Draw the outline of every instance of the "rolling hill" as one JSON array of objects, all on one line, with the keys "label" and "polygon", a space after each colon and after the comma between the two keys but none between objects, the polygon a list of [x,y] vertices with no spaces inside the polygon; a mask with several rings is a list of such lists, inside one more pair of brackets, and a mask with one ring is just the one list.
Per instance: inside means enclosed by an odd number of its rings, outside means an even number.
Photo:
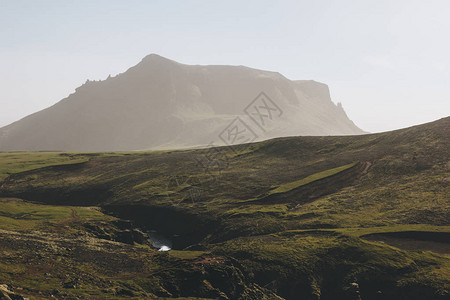
[{"label": "rolling hill", "polygon": [[[241,299],[448,299],[450,283],[450,182],[450,117],[430,123],[385,133],[353,136],[318,136],[287,137],[229,147],[144,152],[92,153],[0,152],[0,283],[7,284],[10,292],[35,297],[117,297]],[[165,253],[152,248],[142,233],[153,230],[172,241],[172,250]]]}]

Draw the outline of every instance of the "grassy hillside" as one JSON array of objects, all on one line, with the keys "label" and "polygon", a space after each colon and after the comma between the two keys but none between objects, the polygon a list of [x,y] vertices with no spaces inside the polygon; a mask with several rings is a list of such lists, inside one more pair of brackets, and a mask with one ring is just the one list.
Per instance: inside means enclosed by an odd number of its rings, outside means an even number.
[{"label": "grassy hillside", "polygon": [[[139,261],[148,255],[154,257],[145,264],[150,269],[164,268],[162,272],[139,272],[130,267],[126,288],[121,281],[109,285],[109,292],[103,291],[99,282],[85,289],[69,288],[63,291],[68,295],[99,295],[105,293],[119,298],[128,294],[179,297],[270,299],[277,297],[288,299],[413,299],[445,299],[449,297],[450,213],[450,163],[448,157],[450,146],[450,117],[432,123],[391,132],[361,136],[283,138],[229,148],[155,152],[71,154],[55,153],[0,153],[0,196],[22,200],[3,200],[0,204],[0,229],[16,233],[2,236],[1,244],[27,234],[67,234],[75,239],[86,234],[100,243],[110,240],[131,260]],[[142,241],[125,244],[119,219],[132,220],[134,227],[156,230],[173,241],[174,250],[164,253],[158,252]],[[102,263],[83,261],[84,272],[93,276],[105,276]],[[39,290],[35,285],[44,280],[38,276],[18,285],[32,294]],[[9,273],[0,279],[5,283],[14,281],[20,273]],[[55,279],[43,295],[63,283]],[[11,260],[7,268],[20,269],[21,264]],[[76,266],[79,262],[70,256],[64,256]],[[64,229],[55,230],[55,224],[65,223]],[[143,257],[130,255],[135,251],[143,251]],[[87,208],[96,206],[104,212]],[[126,273],[128,266],[119,270]]]},{"label": "grassy hillside", "polygon": [[73,155],[66,153],[42,152],[0,152],[0,158],[1,162],[0,167],[0,180],[5,179],[8,175],[29,170],[55,165],[72,164],[84,162],[89,159],[86,157],[80,156],[73,154]]},{"label": "grassy hillside", "polygon": [[338,174],[355,166],[357,163],[352,163],[347,165],[316,173],[305,178],[293,182],[285,183],[287,184],[282,184],[278,186],[269,192],[269,194],[275,194],[288,192],[300,187],[322,179]]}]

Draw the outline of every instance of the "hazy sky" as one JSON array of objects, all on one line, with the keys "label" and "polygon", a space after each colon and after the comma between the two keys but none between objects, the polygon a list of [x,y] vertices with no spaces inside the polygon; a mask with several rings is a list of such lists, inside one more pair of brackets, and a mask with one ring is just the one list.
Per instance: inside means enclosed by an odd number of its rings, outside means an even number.
[{"label": "hazy sky", "polygon": [[221,64],[242,65],[279,72],[291,79],[312,79],[329,84],[334,102],[341,102],[350,118],[364,130],[375,132],[400,128],[441,118],[450,114],[450,1],[379,0],[279,1],[117,1],[42,1],[0,0],[0,126],[6,125],[27,115],[54,104],[71,93],[87,79],[96,80],[120,73],[139,62],[146,54],[155,53],[186,64]]}]

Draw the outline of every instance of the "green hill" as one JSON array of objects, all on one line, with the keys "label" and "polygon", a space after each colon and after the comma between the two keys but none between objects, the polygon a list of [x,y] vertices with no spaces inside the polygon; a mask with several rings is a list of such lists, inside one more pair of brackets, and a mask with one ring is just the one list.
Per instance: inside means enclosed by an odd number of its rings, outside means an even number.
[{"label": "green hill", "polygon": [[[188,297],[232,299],[428,299],[448,299],[450,272],[450,198],[449,177],[450,117],[435,122],[391,132],[358,136],[298,137],[281,138],[233,147],[154,152],[106,153],[0,153],[0,197],[6,198],[0,203],[0,283],[9,284],[18,294],[46,298],[56,291],[63,297]],[[173,242],[173,250],[163,253],[153,249],[137,231],[137,227],[148,230],[153,229]],[[27,273],[29,264],[35,271]],[[68,253],[64,248],[76,249]]]}]

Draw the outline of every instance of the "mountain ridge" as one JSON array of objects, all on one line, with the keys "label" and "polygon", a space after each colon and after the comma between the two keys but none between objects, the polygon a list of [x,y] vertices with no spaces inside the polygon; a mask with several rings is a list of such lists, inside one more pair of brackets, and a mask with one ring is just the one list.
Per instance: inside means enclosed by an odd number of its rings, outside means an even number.
[{"label": "mountain ridge", "polygon": [[[301,80],[291,81],[278,72],[260,70],[242,66],[204,65],[186,65],[151,53],[125,72],[101,81],[87,81],[67,97],[52,106],[4,127],[0,128],[0,151],[21,150],[106,151],[121,151],[195,147],[213,143],[231,145],[219,137],[238,116],[254,133],[250,140],[255,141],[284,136],[301,135],[352,135],[365,133],[349,119],[342,107],[333,103],[327,85],[311,80]],[[262,101],[266,101],[265,111],[254,118],[255,112],[246,111],[261,106]],[[267,128],[257,123],[256,118],[271,123]],[[277,107],[278,118],[268,114]],[[261,94],[266,96],[267,100],[255,99]]]}]

